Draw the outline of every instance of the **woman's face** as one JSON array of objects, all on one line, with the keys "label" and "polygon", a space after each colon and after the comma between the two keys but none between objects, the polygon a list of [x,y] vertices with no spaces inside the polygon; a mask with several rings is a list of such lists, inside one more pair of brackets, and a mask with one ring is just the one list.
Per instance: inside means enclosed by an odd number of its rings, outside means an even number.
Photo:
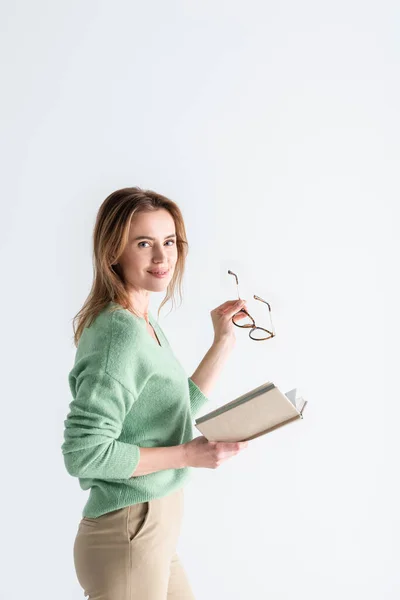
[{"label": "woman's face", "polygon": [[[177,259],[176,233],[174,219],[166,209],[158,209],[157,211],[137,213],[132,218],[128,242],[118,262],[122,267],[126,282],[131,289],[159,292],[166,289],[172,277]],[[168,272],[164,275],[159,277],[150,272]]]}]

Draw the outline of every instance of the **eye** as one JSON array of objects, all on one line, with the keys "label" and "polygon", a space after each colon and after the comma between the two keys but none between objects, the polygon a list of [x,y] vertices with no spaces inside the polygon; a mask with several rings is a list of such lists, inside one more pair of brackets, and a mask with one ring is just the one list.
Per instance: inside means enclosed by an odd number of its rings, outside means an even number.
[{"label": "eye", "polygon": [[[150,242],[144,241],[140,242],[138,244],[139,247],[145,247],[140,245],[142,244],[147,244]],[[167,240],[166,243],[167,245],[170,241],[171,245],[172,245],[176,244],[174,240]]]}]

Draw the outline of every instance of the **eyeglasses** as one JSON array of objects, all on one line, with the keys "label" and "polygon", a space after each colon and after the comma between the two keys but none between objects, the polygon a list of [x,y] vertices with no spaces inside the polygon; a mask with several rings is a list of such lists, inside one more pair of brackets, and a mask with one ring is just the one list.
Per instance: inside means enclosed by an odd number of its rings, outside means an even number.
[{"label": "eyeglasses", "polygon": [[[255,320],[253,318],[244,308],[240,310],[232,317],[232,323],[238,327],[245,328],[251,328],[249,334],[250,338],[256,341],[261,341],[269,339],[276,335],[272,321],[271,309],[270,304],[258,296],[254,294],[254,299],[258,300],[264,303],[268,306],[271,325],[271,331],[267,329],[260,327],[256,326]],[[250,318],[252,322],[243,324],[235,322],[235,318],[240,312],[244,313]],[[236,274],[229,270],[228,269],[228,273],[234,276],[236,280],[237,290],[238,294],[238,298],[240,301],[239,289],[239,285],[238,278]],[[266,332],[269,335],[265,336]]]}]

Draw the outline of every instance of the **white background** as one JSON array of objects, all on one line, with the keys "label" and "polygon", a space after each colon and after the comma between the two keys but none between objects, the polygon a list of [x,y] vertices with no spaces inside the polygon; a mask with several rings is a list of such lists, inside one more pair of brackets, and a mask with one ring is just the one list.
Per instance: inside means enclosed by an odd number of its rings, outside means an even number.
[{"label": "white background", "polygon": [[[190,376],[213,341],[210,310],[237,294],[229,268],[239,275],[241,295],[261,322],[267,315],[251,296],[256,293],[271,302],[277,337],[266,342],[252,342],[245,331],[236,329],[237,343],[212,394],[206,412],[269,380],[285,391],[298,385],[309,403],[302,420],[251,442],[248,449],[215,470],[197,469],[185,491],[185,518],[178,549],[198,600],[354,600],[394,600],[400,597],[399,490],[399,350],[398,238],[400,59],[398,3],[386,1],[295,2],[179,1],[135,2],[2,0],[1,11],[2,270],[2,495],[2,563],[1,598],[77,599],[84,597],[73,572],[72,547],[86,494],[65,470],[60,448],[70,395],[66,377],[73,363],[72,320],[88,295],[92,281],[91,238],[97,209],[108,194],[121,187],[140,185],[171,197],[183,210],[190,245],[182,305],[170,314],[163,308],[159,322]],[[155,315],[163,296],[156,294],[150,303]]]}]

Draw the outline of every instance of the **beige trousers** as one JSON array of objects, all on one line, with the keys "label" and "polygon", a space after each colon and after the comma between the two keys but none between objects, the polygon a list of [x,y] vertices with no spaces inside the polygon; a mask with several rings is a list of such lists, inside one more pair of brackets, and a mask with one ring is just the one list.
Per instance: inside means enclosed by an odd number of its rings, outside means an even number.
[{"label": "beige trousers", "polygon": [[165,497],[127,506],[94,518],[83,517],[80,521],[73,549],[74,561],[77,577],[86,597],[91,600],[195,600],[184,570],[176,553],[176,547],[183,515],[183,487],[179,490]]}]

